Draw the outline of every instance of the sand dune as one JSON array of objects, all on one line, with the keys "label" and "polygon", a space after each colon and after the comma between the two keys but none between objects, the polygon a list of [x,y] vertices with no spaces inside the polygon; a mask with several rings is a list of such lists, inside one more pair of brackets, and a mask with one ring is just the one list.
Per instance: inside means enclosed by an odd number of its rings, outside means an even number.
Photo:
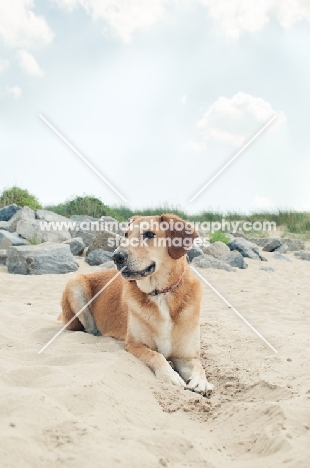
[{"label": "sand dune", "polygon": [[[123,344],[110,338],[65,332],[39,356],[38,351],[61,327],[56,318],[60,310],[59,299],[69,275],[21,276],[9,275],[4,266],[0,266],[0,301],[1,317],[0,346],[2,355],[0,383],[1,427],[0,451],[2,467],[78,467],[95,466],[158,467],[162,466],[185,467],[308,467],[310,458],[310,372],[309,357],[310,335],[310,262],[304,262],[288,254],[292,262],[274,260],[272,254],[265,254],[276,272],[261,271],[262,262],[248,260],[249,268],[231,273],[220,270],[199,270],[279,351],[274,353],[205,285],[202,315],[202,359],[210,380],[217,387],[211,400],[159,382],[148,368],[125,351]],[[81,271],[97,271],[100,267],[89,267],[80,259]]]}]

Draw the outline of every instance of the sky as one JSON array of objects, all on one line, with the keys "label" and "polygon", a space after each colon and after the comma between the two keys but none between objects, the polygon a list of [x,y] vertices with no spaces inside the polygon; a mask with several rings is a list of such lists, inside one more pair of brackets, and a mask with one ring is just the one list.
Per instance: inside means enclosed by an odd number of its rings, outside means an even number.
[{"label": "sky", "polygon": [[[177,205],[190,212],[211,209],[242,211],[286,209],[310,210],[310,137],[308,112],[310,107],[310,1],[303,0],[161,0],[0,0],[0,191],[17,184],[35,194],[43,205],[57,204],[75,195],[93,194],[109,205],[126,204],[38,115],[43,115],[127,201],[130,207],[149,207],[164,204]],[[275,120],[201,193],[191,202],[198,191],[275,116]]]}]

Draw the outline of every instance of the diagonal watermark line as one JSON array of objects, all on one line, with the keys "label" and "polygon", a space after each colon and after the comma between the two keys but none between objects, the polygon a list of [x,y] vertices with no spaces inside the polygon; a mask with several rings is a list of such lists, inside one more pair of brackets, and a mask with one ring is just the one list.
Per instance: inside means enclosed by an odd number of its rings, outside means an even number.
[{"label": "diagonal watermark line", "polygon": [[249,323],[247,319],[244,318],[242,314],[235,309],[214,287],[210,284],[208,280],[201,275],[193,266],[190,267],[202,280],[206,284],[224,301],[235,313],[256,335],[275,353],[278,354],[278,352],[261,333],[257,330]]},{"label": "diagonal watermark line", "polygon": [[267,124],[264,125],[261,130],[256,133],[249,141],[249,142],[244,145],[237,153],[237,154],[230,159],[205,185],[195,194],[189,202],[190,203],[196,199],[217,177],[239,156],[263,131],[277,118],[277,115],[276,115],[270,119]]},{"label": "diagonal watermark line", "polygon": [[112,279],[108,281],[105,286],[100,289],[90,300],[87,304],[85,304],[81,310],[72,317],[69,322],[68,322],[55,334],[51,340],[42,347],[38,353],[39,354],[40,354],[58,337],[68,326],[68,325],[72,323],[74,319],[78,317],[88,306],[90,304],[111,284],[121,273],[126,267],[124,267],[119,271],[118,271],[116,275],[114,275]]},{"label": "diagonal watermark line", "polygon": [[85,157],[78,151],[76,149],[46,118],[40,114],[39,115],[39,116],[56,134],[74,151],[91,169],[109,186],[121,199],[127,203],[128,202],[120,192],[102,175]]}]

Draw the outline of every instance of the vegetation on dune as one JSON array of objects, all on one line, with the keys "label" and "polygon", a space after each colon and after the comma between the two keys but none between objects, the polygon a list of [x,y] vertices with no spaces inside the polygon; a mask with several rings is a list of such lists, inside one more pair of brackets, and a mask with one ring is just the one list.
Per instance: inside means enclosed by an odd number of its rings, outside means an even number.
[{"label": "vegetation on dune", "polygon": [[217,232],[212,234],[211,234],[209,238],[209,242],[212,243],[219,241],[220,241],[226,244],[228,243],[230,239],[222,232]]},{"label": "vegetation on dune", "polygon": [[33,195],[28,192],[28,190],[15,186],[11,187],[13,188],[6,189],[1,193],[0,198],[0,208],[13,204],[15,204],[21,207],[27,206],[32,209],[41,209],[42,207],[37,198]]},{"label": "vegetation on dune", "polygon": [[45,208],[56,213],[64,216],[69,217],[73,215],[84,215],[91,216],[95,218],[99,218],[102,216],[111,216],[115,218],[116,214],[112,209],[103,203],[100,199],[90,195],[86,195],[82,196],[76,196],[72,198],[67,200],[63,203],[56,205],[46,206]]},{"label": "vegetation on dune", "polygon": [[[288,210],[280,209],[274,212],[268,211],[254,212],[246,214],[241,212],[224,212],[210,208],[201,211],[195,214],[188,213],[179,206],[174,206],[167,203],[153,207],[137,208],[131,208],[126,205],[111,206],[105,205],[101,199],[91,195],[85,195],[81,196],[75,196],[57,205],[45,206],[46,209],[67,217],[74,215],[87,215],[96,218],[103,216],[110,216],[120,221],[125,221],[133,215],[149,216],[150,215],[160,215],[164,213],[172,213],[182,218],[192,222],[221,222],[224,218],[227,222],[234,221],[239,221],[242,229],[242,222],[275,222],[277,227],[282,229],[282,236],[287,236],[302,235],[303,237],[310,238],[310,212],[300,212],[293,210]],[[14,203],[21,207],[27,206],[33,209],[40,209],[42,207],[37,198],[24,189],[15,186],[5,190],[0,195],[0,208]],[[246,230],[245,235],[251,237],[256,237],[269,234],[265,232],[252,230]],[[224,234],[220,231],[211,236],[214,242],[219,239],[225,242],[224,238],[220,239],[218,238]]]}]

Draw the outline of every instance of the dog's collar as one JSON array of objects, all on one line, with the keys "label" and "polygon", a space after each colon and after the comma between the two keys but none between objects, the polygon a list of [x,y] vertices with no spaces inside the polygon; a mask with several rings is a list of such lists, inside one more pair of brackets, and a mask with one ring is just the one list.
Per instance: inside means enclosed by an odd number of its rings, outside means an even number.
[{"label": "dog's collar", "polygon": [[180,283],[182,281],[183,275],[181,275],[176,282],[171,285],[168,287],[161,290],[155,289],[149,293],[147,294],[151,296],[156,296],[158,295],[167,293],[175,289]]}]

